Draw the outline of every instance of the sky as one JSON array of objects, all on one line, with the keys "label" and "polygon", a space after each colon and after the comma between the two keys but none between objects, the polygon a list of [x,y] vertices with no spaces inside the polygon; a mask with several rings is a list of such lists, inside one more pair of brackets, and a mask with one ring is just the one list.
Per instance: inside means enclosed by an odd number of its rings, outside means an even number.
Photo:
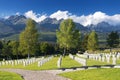
[{"label": "sky", "polygon": [[74,14],[79,15],[84,15],[82,14],[87,15],[93,13],[97,11],[101,11],[110,15],[116,14],[120,13],[120,0],[0,0],[0,15],[2,14],[6,15],[13,14],[17,12],[19,12],[23,14],[25,12],[31,10],[35,11],[34,12],[42,14],[47,13],[48,15],[54,12],[60,10],[64,10],[62,11],[66,10]]},{"label": "sky", "polygon": [[[38,22],[42,21],[44,19],[48,16],[54,18],[58,17],[56,18],[58,19],[65,18],[65,19],[69,17],[70,18],[76,17],[76,20],[74,21],[78,22],[81,21],[81,24],[86,25],[97,23],[101,21],[102,20],[98,20],[98,22],[94,22],[89,20],[89,21],[87,21],[89,19],[87,18],[94,18],[95,16],[103,16],[105,19],[106,20],[110,19],[110,23],[114,20],[111,20],[112,17],[116,18],[116,14],[118,18],[119,17],[120,17],[119,13],[120,15],[120,0],[0,0],[0,17],[6,17],[6,18],[11,15],[20,14],[25,15],[27,17],[31,17]],[[97,20],[95,19],[97,18],[93,19],[91,20]],[[83,18],[85,19],[87,20],[84,20],[83,19]],[[81,19],[81,20],[79,19],[80,17]],[[87,23],[84,22],[86,21]],[[100,18],[102,17],[98,17]],[[62,15],[64,16],[61,16]],[[103,18],[102,19],[103,21]]]}]

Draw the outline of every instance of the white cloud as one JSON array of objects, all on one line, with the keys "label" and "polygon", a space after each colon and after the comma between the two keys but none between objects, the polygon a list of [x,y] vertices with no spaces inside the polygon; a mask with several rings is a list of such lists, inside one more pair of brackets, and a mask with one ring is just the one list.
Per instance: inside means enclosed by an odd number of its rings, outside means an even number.
[{"label": "white cloud", "polygon": [[20,15],[19,11],[18,13],[17,11],[16,15]]},{"label": "white cloud", "polygon": [[50,18],[56,18],[58,20],[63,19],[67,19],[69,16],[70,15],[68,11],[64,11],[58,10],[58,11],[50,15]]},{"label": "white cloud", "polygon": [[103,21],[105,21],[108,16],[106,14],[99,11],[97,12],[96,12],[93,14],[92,14],[85,16],[86,15],[79,16],[73,15],[75,16],[70,16],[70,19],[71,17],[74,21],[79,23],[85,26],[92,24],[96,25],[97,24]]},{"label": "white cloud", "polygon": [[56,12],[55,12],[52,14],[48,16],[46,14],[42,15],[34,13],[31,9],[30,11],[29,11],[24,14],[27,18],[31,18],[37,22],[40,22],[44,20],[44,19],[48,17],[52,18],[56,18],[58,20],[62,19],[66,19],[70,18],[74,20],[73,21],[81,24],[85,26],[93,24],[95,25],[99,23],[105,21],[103,22],[107,22],[112,25],[118,25],[119,24],[120,26],[120,14],[116,14],[111,16],[107,15],[107,14],[100,11],[98,11],[92,14],[86,15],[80,15],[82,16],[75,15],[71,13],[68,11],[63,11],[59,10]]},{"label": "white cloud", "polygon": [[[84,17],[86,20],[86,22],[85,21],[83,25],[97,24],[101,22],[103,22],[103,21],[115,26],[115,25],[119,25],[120,23],[120,14],[117,14],[110,16],[102,12],[98,11],[99,12],[95,12],[95,13]],[[89,22],[91,23],[86,23],[88,22]],[[81,22],[80,21],[80,23],[81,23]]]},{"label": "white cloud", "polygon": [[80,16],[74,15],[68,11],[62,11],[58,10],[58,11],[50,15],[51,18],[56,18],[57,20],[70,18],[74,20],[76,22],[81,24],[85,26],[92,24],[96,25],[97,24],[104,21],[105,22],[107,22],[112,25],[116,25],[120,24],[120,14],[117,14],[110,16],[100,11],[95,12],[94,14],[90,14],[85,16],[85,15]]},{"label": "white cloud", "polygon": [[7,19],[11,16],[5,16],[4,19]]},{"label": "white cloud", "polygon": [[46,18],[47,18],[46,14],[44,15],[37,14],[35,13],[31,10],[27,12],[24,14],[27,18],[30,18],[36,21],[36,22],[40,22],[44,20]]}]

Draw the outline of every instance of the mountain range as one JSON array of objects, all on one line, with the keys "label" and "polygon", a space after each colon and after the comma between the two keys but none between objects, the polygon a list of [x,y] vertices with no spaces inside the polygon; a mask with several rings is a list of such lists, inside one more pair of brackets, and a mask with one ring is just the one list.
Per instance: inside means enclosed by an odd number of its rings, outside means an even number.
[{"label": "mountain range", "polygon": [[[23,29],[24,31],[24,29],[26,25],[27,18],[23,15],[14,15],[10,16],[10,17],[6,19],[2,18],[0,18],[0,38],[2,38],[10,36],[15,34],[19,34]],[[76,28],[80,30],[82,32],[91,32],[89,31],[94,30],[100,33],[107,33],[113,31],[118,31],[119,33],[120,29],[120,25],[115,26],[111,25],[106,22],[100,22],[102,23],[98,23],[97,25],[90,24],[92,25],[84,26],[78,23],[74,23],[76,24]],[[36,21],[36,26],[39,32],[55,32],[57,28],[58,30],[59,28],[59,26],[61,22],[63,19],[59,20],[58,20],[55,18],[48,18],[50,17],[47,18],[42,21],[38,23]]]}]

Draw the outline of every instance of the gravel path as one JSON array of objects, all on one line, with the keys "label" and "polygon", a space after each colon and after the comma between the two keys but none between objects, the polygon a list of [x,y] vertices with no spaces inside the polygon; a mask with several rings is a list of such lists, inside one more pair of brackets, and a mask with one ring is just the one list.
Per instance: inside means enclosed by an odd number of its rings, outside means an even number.
[{"label": "gravel path", "polygon": [[[75,70],[73,69],[65,69],[64,71],[60,70],[50,70],[36,71],[29,70],[17,69],[0,69],[1,71],[5,71],[14,72],[21,75],[24,79],[25,80],[71,80],[57,75],[57,74],[61,73],[74,71],[81,70],[85,70],[85,68],[76,68]],[[112,66],[101,66],[101,68],[111,68],[111,67]],[[89,67],[86,69],[97,69],[97,67]],[[117,65],[113,67],[112,68],[120,68],[120,65]]]},{"label": "gravel path", "polygon": [[21,75],[24,79],[25,80],[71,80],[66,78],[56,75],[58,74],[62,72],[63,71],[57,70],[52,70],[38,71],[25,70],[19,69],[0,69],[0,70],[5,71],[14,72]]}]

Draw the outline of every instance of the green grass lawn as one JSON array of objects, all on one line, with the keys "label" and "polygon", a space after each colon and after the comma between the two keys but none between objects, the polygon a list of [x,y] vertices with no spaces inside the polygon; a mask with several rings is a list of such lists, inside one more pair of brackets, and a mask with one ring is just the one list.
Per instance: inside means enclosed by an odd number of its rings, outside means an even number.
[{"label": "green grass lawn", "polygon": [[[105,65],[109,64],[109,63],[100,61],[92,60],[93,59],[88,59],[87,62],[87,66],[100,65]],[[110,64],[111,64],[112,63],[110,63]]]},{"label": "green grass lawn", "polygon": [[[88,59],[87,60],[87,66],[91,66],[98,65],[105,65],[112,64],[112,61],[110,59],[110,63],[107,63],[107,61],[103,62],[98,60]],[[80,56],[75,55],[78,57]],[[79,57],[82,58],[84,57]]]},{"label": "green grass lawn", "polygon": [[42,65],[43,66],[38,67],[38,63],[36,63],[29,65],[22,69],[36,70],[46,70],[53,69],[57,69],[57,63],[58,57],[54,57],[54,58]]},{"label": "green grass lawn", "polygon": [[0,80],[23,80],[21,76],[17,74],[9,72],[0,71]]},{"label": "green grass lawn", "polygon": [[[53,58],[49,61],[43,64],[42,66],[38,67],[38,62],[32,64],[24,67],[23,64],[15,65],[14,66],[10,65],[0,66],[0,68],[15,68],[20,69],[35,70],[45,70],[58,69],[57,64],[57,60],[58,62],[59,57],[55,57]],[[66,57],[62,57],[62,61],[61,68],[66,68],[77,67],[81,67],[82,65],[76,61],[71,59],[71,58],[68,57],[70,56],[64,56]],[[100,65],[107,65],[108,63],[106,62],[99,61],[88,59],[87,60],[87,66]],[[118,59],[117,64],[120,64],[120,60],[119,61]],[[112,62],[109,63],[110,65]]]},{"label": "green grass lawn", "polygon": [[[98,61],[90,59],[87,60],[87,64],[88,66],[97,65],[112,65],[112,57],[110,60],[110,63],[107,63],[107,61],[103,62],[98,60]],[[118,59],[116,63],[117,65],[120,64],[120,59],[119,60]]]},{"label": "green grass lawn", "polygon": [[71,58],[68,57],[70,56],[66,56],[62,58],[62,62],[61,67],[64,68],[77,67],[83,66],[81,64],[76,61],[71,59]]},{"label": "green grass lawn", "polygon": [[[24,67],[22,64],[11,66],[13,65],[10,65],[0,66],[0,68],[17,68],[21,69],[34,70],[45,70],[58,69],[57,64],[58,58],[60,57],[54,57],[54,58],[44,64],[40,67],[38,67],[38,63],[37,62],[30,65]],[[81,64],[76,61],[71,59],[71,58],[68,57],[70,56],[65,56],[67,57],[62,57],[62,61],[61,68],[65,68],[78,67],[83,66]]]},{"label": "green grass lawn", "polygon": [[[105,62],[99,61],[99,60],[87,59],[87,66],[98,65],[112,65],[112,58],[111,56],[110,63],[107,63],[106,59]],[[120,64],[120,59],[118,59],[116,63],[116,64]],[[78,57],[80,56],[75,55]],[[80,58],[82,58],[81,56]]]},{"label": "green grass lawn", "polygon": [[117,64],[120,64],[120,58],[118,61],[117,59]]},{"label": "green grass lawn", "polygon": [[80,71],[70,72],[59,74],[59,75],[69,78],[73,80],[120,80],[120,69],[93,69],[89,70],[84,70]]},{"label": "green grass lawn", "polygon": [[54,57],[54,58],[47,62],[42,65],[43,66],[38,67],[38,63],[37,62],[30,65],[24,67],[22,64],[11,66],[13,65],[9,65],[1,66],[0,68],[17,68],[21,69],[34,70],[44,70],[53,69],[57,69],[57,63],[58,57]]}]

